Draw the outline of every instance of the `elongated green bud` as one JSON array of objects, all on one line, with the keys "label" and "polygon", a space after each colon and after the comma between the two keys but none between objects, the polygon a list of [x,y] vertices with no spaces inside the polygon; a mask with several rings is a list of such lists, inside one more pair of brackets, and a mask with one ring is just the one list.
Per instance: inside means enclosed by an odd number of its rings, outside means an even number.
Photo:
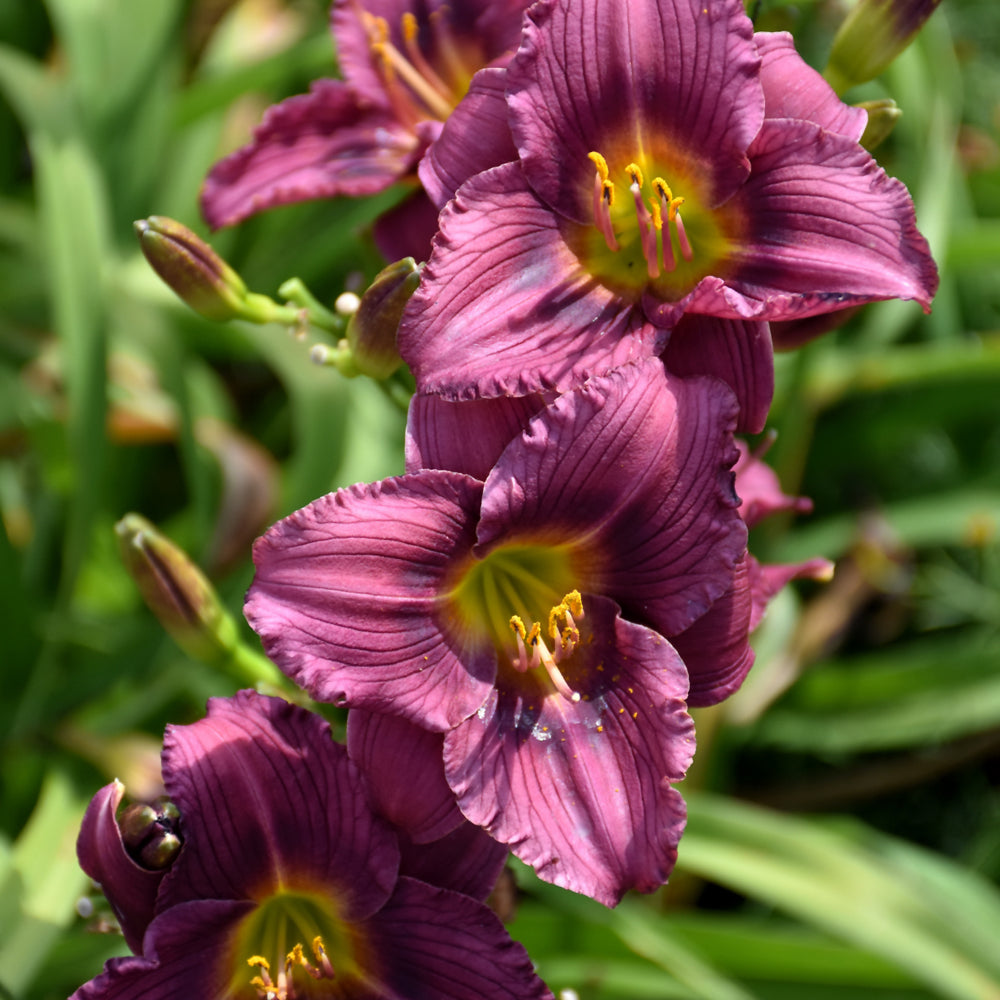
[{"label": "elongated green bud", "polygon": [[216,321],[242,319],[257,323],[286,322],[295,318],[295,312],[262,295],[250,292],[240,276],[204,241],[181,223],[164,216],[152,216],[133,224],[144,256],[162,280],[190,307],[204,317]]},{"label": "elongated green bud", "polygon": [[386,379],[402,364],[396,345],[396,334],[403,311],[409,299],[419,284],[420,270],[413,258],[408,257],[391,264],[378,273],[364,293],[347,323],[346,336],[353,362],[359,373],[378,379]]},{"label": "elongated green bud", "polygon": [[908,45],[939,4],[940,0],[860,0],[841,25],[834,39],[828,63],[824,75],[835,91],[839,94],[858,84],[868,81],[881,74]]},{"label": "elongated green bud", "polygon": [[238,643],[236,624],[223,606],[210,582],[186,554],[143,517],[132,512],[115,525],[123,561],[148,606],[179,646],[196,659],[211,664],[224,664],[229,662]]}]

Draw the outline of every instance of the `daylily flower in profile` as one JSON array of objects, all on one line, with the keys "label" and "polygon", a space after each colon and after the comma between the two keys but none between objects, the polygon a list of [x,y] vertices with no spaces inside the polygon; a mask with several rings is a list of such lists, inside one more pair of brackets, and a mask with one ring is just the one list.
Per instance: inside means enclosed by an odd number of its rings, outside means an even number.
[{"label": "daylily flower in profile", "polygon": [[[180,814],[184,845],[158,887],[154,913],[143,929],[140,956],[110,959],[103,973],[74,993],[74,1000],[170,1000],[181,995],[207,1000],[290,1000],[319,997],[397,1000],[551,998],[520,945],[513,943],[495,916],[479,899],[455,890],[450,882],[434,884],[411,876],[405,852],[434,856],[421,871],[445,873],[457,841],[402,846],[397,829],[373,810],[366,779],[320,717],[278,699],[243,691],[233,699],[212,699],[206,718],[192,725],[168,728],[163,756],[164,782]],[[449,837],[461,836],[470,859],[497,877],[496,846],[458,817]],[[85,834],[80,853],[85,862],[97,848],[117,849],[104,796],[96,808],[101,817]],[[125,872],[103,885],[111,900],[129,892]],[[396,802],[397,817],[409,809],[406,795]],[[401,772],[414,776],[404,760]]]},{"label": "daylily flower in profile", "polygon": [[[332,9],[332,26],[343,80],[323,79],[314,82],[309,93],[288,99],[268,110],[251,143],[216,164],[205,181],[201,199],[203,215],[213,227],[231,225],[261,210],[310,199],[375,194],[402,180],[417,185],[416,166],[440,133],[442,125],[470,87],[474,74],[482,67],[505,62],[518,46],[525,0],[336,0]],[[425,259],[435,227],[436,208],[420,193],[383,218],[375,233],[381,249],[391,260],[411,255]]]},{"label": "daylily flower in profile", "polygon": [[[670,378],[656,358],[590,381],[541,408],[501,451],[482,480],[462,471],[428,469],[325,496],[275,525],[255,546],[256,575],[244,610],[272,659],[315,698],[403,718],[443,737],[444,774],[462,812],[549,880],[614,905],[627,889],[653,890],[669,876],[684,821],[683,801],[670,784],[682,778],[695,746],[685,703],[708,704],[727,694],[749,666],[746,531],[732,487],[734,396],[719,380]],[[441,427],[440,449],[457,454],[468,437],[468,422]],[[676,651],[695,628],[701,638],[689,664]],[[493,444],[470,458],[481,470]]]},{"label": "daylily flower in profile", "polygon": [[454,173],[469,177],[441,216],[434,250],[399,332],[400,351],[415,372],[419,390],[464,398],[564,389],[636,357],[663,352],[669,370],[718,375],[741,397],[741,429],[760,430],[770,402],[773,374],[767,321],[800,318],[882,298],[914,299],[927,309],[938,278],[904,185],[887,177],[859,143],[866,115],[841,103],[827,83],[796,54],[789,35],[755,33],[738,0],[542,0],[528,10],[523,43],[505,72],[507,117],[519,158],[497,165],[476,156]]}]

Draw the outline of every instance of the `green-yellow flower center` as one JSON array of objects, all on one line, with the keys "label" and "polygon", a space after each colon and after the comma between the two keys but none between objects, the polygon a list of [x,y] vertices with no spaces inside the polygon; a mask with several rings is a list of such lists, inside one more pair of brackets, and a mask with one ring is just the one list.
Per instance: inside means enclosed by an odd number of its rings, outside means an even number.
[{"label": "green-yellow flower center", "polygon": [[332,900],[317,894],[281,891],[266,899],[241,923],[235,953],[240,966],[233,971],[231,994],[235,997],[268,1000],[301,1000],[329,995],[329,981],[358,979],[360,972],[356,956],[357,947],[348,924],[338,917]]},{"label": "green-yellow flower center", "polygon": [[450,604],[463,630],[475,640],[491,642],[496,649],[501,671],[533,672],[536,677],[548,679],[546,686],[573,701],[580,700],[564,676],[563,668],[580,643],[580,623],[584,616],[581,595],[575,587],[580,575],[574,564],[573,551],[566,545],[510,545],[501,547],[465,568],[450,594]]},{"label": "green-yellow flower center", "polygon": [[[707,208],[698,179],[678,161],[670,169],[650,156],[639,155],[614,169],[602,153],[594,150],[587,155],[594,168],[592,195],[593,224],[583,237],[577,251],[589,272],[620,293],[636,295],[649,288],[663,300],[674,301],[686,295],[702,277],[723,270],[736,229],[733,210]],[[677,190],[667,180],[668,175],[674,178]]]}]

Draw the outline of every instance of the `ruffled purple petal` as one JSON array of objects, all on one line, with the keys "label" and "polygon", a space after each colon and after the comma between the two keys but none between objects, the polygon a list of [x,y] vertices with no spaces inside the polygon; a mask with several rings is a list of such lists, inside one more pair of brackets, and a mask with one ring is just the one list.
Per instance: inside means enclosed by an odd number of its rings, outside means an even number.
[{"label": "ruffled purple petal", "polygon": [[730,587],[733,568],[746,547],[746,528],[737,511],[730,468],[738,456],[731,437],[736,418],[736,401],[729,389],[716,379],[681,379],[667,375],[657,359],[619,369],[560,397],[532,422],[525,434],[507,448],[486,484],[477,536],[477,556],[512,538],[545,536],[579,541],[580,591],[609,595],[621,604],[625,615],[670,637],[688,626]]},{"label": "ruffled purple petal", "polygon": [[690,680],[689,705],[696,707],[716,704],[737,690],[742,684],[754,661],[754,654],[749,644],[749,635],[752,628],[752,598],[748,562],[746,556],[737,567],[732,588],[714,603],[709,610],[684,631],[670,638],[688,669]]},{"label": "ruffled purple petal", "polygon": [[507,847],[492,839],[485,831],[463,819],[461,824],[444,837],[429,843],[415,844],[402,835],[400,839],[401,855],[400,876],[408,876],[430,884],[465,894],[483,902],[494,889],[508,854]]},{"label": "ruffled purple petal", "polygon": [[441,215],[434,251],[403,317],[398,336],[399,351],[414,372],[419,390],[461,398],[525,394],[552,389],[562,392],[591,375],[603,373],[630,360],[658,352],[666,334],[650,326],[634,308],[587,275],[561,235],[558,218],[529,190],[517,164],[505,164],[468,180]]},{"label": "ruffled purple petal", "polygon": [[153,917],[157,893],[165,871],[152,871],[139,866],[127,853],[116,818],[116,813],[126,787],[116,780],[101,789],[94,797],[86,810],[77,842],[77,850],[80,866],[87,875],[99,883],[119,922],[127,944],[136,953],[141,952],[144,933]]},{"label": "ruffled purple petal", "polygon": [[739,0],[557,0],[530,8],[522,47],[508,69],[511,126],[529,182],[544,201],[569,218],[589,222],[592,165],[587,158],[589,151],[600,151],[614,168],[622,169],[645,148],[673,149],[706,174],[707,198],[715,204],[731,195],[747,174],[746,149],[762,122],[764,101],[758,78],[759,60],[752,42],[752,27]]},{"label": "ruffled purple petal", "polygon": [[462,649],[441,620],[443,580],[456,559],[470,551],[482,484],[466,476],[430,471],[370,485],[359,485],[323,497],[273,526],[254,546],[256,573],[244,611],[271,658],[315,699],[402,715],[426,728],[443,731],[459,723],[481,705],[496,673],[494,649]]},{"label": "ruffled purple petal", "polygon": [[760,79],[764,93],[766,118],[790,118],[811,121],[830,131],[836,132],[856,142],[860,140],[867,122],[867,112],[863,109],[845,104],[821,75],[804,61],[796,50],[792,36],[786,32],[757,32],[753,38],[761,58]]},{"label": "ruffled purple petal", "polygon": [[377,812],[403,831],[417,844],[440,839],[464,821],[445,778],[442,761],[443,739],[440,734],[427,731],[402,718],[352,709],[348,715],[347,744],[349,755],[365,775]]},{"label": "ruffled purple petal", "polygon": [[333,80],[316,80],[308,94],[293,97],[268,109],[251,143],[214,165],[201,191],[201,213],[213,228],[232,225],[262,210],[297,202],[340,195],[365,196],[384,190],[414,167],[423,150],[412,130],[401,124],[388,112],[372,105],[342,82]]},{"label": "ruffled purple petal", "polygon": [[210,699],[207,717],[189,726],[167,726],[163,755],[164,783],[180,813],[184,847],[161,886],[160,912],[183,901],[202,899],[258,900],[280,889],[331,892],[345,920],[363,919],[378,909],[391,893],[399,868],[399,848],[394,832],[372,812],[363,780],[343,747],[332,741],[328,724],[318,716],[282,700],[245,691],[230,699]]},{"label": "ruffled purple petal", "polygon": [[927,312],[939,279],[924,237],[917,231],[912,201],[904,185],[884,173],[866,151],[852,141],[810,123],[782,120],[766,121],[750,150],[754,171],[739,195],[750,229],[745,242],[732,257],[733,272],[722,295],[702,281],[687,304],[688,310],[723,316],[791,319],[844,308],[862,302],[888,298],[915,299]]},{"label": "ruffled purple petal", "polygon": [[758,433],[764,427],[773,397],[774,387],[773,351],[768,323],[749,320],[727,320],[688,312],[671,332],[669,341],[661,356],[668,371],[681,376],[711,375],[723,380],[734,392],[739,402],[739,418],[736,430],[745,433]]},{"label": "ruffled purple petal", "polygon": [[552,1000],[552,995],[534,972],[532,964],[522,945],[512,941],[495,914],[477,900],[404,877],[387,906],[364,927],[371,944],[377,977],[386,985],[386,996],[418,1000]]},{"label": "ruffled purple petal", "polygon": [[506,71],[502,68],[490,67],[479,71],[473,79],[468,92],[449,117],[439,137],[430,147],[418,166],[418,175],[427,194],[439,209],[444,207],[465,180],[489,168],[518,159],[507,121],[507,106],[505,98]]},{"label": "ruffled purple petal", "polygon": [[510,441],[521,434],[531,418],[544,408],[546,399],[538,394],[519,397],[502,396],[491,399],[479,399],[455,402],[437,396],[418,394],[411,399],[406,431],[406,470],[412,472],[421,469],[441,469],[464,473],[484,481]]},{"label": "ruffled purple petal", "polygon": [[812,510],[812,501],[806,497],[793,497],[783,493],[777,475],[762,459],[759,451],[751,451],[744,441],[736,441],[740,455],[734,467],[736,492],[741,498],[740,513],[748,527],[752,527],[765,518],[779,512],[793,511],[797,513],[807,513]]},{"label": "ruffled purple petal", "polygon": [[564,667],[567,682],[582,698],[575,703],[527,674],[502,678],[483,709],[445,737],[445,770],[465,815],[505,844],[544,879],[585,894],[613,907],[630,887],[650,892],[666,880],[676,859],[676,848],[686,818],[682,799],[668,784],[681,779],[694,753],[694,731],[683,700],[688,686],[683,662],[669,643],[648,629],[621,620],[611,600],[584,597],[586,637]]},{"label": "ruffled purple petal", "polygon": [[[71,1000],[174,1000],[178,997],[196,997],[200,1000],[222,1000],[231,996],[233,965],[230,955],[237,924],[253,909],[254,903],[239,901],[202,900],[180,904],[163,913],[151,924],[144,957],[110,958],[102,973],[72,994]],[[246,986],[249,993],[252,972],[247,966]]]}]

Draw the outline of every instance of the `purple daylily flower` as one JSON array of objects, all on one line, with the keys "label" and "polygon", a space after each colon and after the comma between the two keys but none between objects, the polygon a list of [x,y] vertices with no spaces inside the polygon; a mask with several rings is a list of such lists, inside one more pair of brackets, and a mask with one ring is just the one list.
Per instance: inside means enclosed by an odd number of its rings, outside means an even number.
[{"label": "purple daylily flower", "polygon": [[[542,877],[613,905],[629,887],[650,891],[667,879],[684,822],[683,802],[670,784],[681,779],[694,751],[693,729],[685,704],[712,704],[740,682],[752,659],[747,640],[751,609],[745,548],[746,531],[732,487],[734,396],[717,379],[675,379],[653,358],[586,383],[545,406],[542,399],[515,401],[512,414],[498,416],[498,430],[455,471],[432,468],[325,496],[274,526],[255,546],[256,575],[244,610],[271,657],[315,698],[397,716],[443,736],[444,772],[462,813],[534,867]],[[411,442],[411,456],[459,455],[471,426],[465,420],[449,422]],[[700,638],[687,664],[678,653],[694,629]],[[485,411],[475,418],[480,427],[490,424]]]},{"label": "purple daylily flower", "polygon": [[[193,725],[168,728],[163,757],[164,784],[181,813],[182,848],[157,888],[154,912],[125,927],[131,946],[139,933],[142,954],[109,960],[104,972],[74,993],[74,1000],[169,1000],[180,995],[215,1000],[322,997],[365,1000],[551,998],[521,947],[511,941],[494,914],[480,901],[499,872],[504,852],[458,816],[441,778],[420,776],[421,760],[441,771],[440,760],[415,750],[392,775],[366,776],[330,736],[328,724],[312,713],[277,699],[242,691],[233,699],[211,699],[207,717]],[[80,854],[85,870],[105,879],[103,888],[118,913],[127,911],[121,899],[134,897],[127,871],[107,859],[121,848],[106,789],[95,798],[94,815],[81,833]],[[369,781],[413,779],[413,786],[398,794],[383,788],[380,795],[392,800],[395,819],[408,823],[418,813],[436,813],[449,832],[441,839],[416,843],[372,809]],[[420,793],[447,794],[427,811],[416,799]],[[465,851],[459,865],[451,864],[455,850]],[[462,885],[475,885],[475,897],[460,891]],[[105,859],[97,873],[91,864],[96,856]]]},{"label": "purple daylily flower", "polygon": [[[565,389],[592,374],[661,350],[670,371],[719,375],[741,399],[741,430],[761,429],[773,390],[772,350],[766,321],[806,317],[881,298],[916,299],[926,310],[937,284],[936,272],[904,185],[887,177],[859,144],[866,113],[843,104],[820,76],[800,59],[788,34],[755,33],[738,0],[540,0],[528,12],[523,43],[506,70],[506,93],[492,101],[504,100],[518,158],[511,163],[474,149],[463,166],[459,142],[449,143],[451,157],[442,177],[469,177],[441,216],[434,251],[400,329],[399,346],[422,391],[464,398]],[[436,172],[433,155],[420,168],[425,179]]]},{"label": "purple daylily flower", "polygon": [[[231,225],[263,209],[310,199],[374,194],[401,180],[417,184],[416,167],[441,132],[442,124],[465,94],[477,69],[506,62],[519,42],[524,0],[336,0],[332,9],[332,27],[344,80],[321,79],[313,84],[308,94],[291,98],[269,109],[250,144],[217,163],[206,179],[201,198],[203,215],[213,227]],[[438,213],[426,196],[419,192],[387,215],[375,229],[381,250],[393,259],[410,255],[426,257]]]}]

